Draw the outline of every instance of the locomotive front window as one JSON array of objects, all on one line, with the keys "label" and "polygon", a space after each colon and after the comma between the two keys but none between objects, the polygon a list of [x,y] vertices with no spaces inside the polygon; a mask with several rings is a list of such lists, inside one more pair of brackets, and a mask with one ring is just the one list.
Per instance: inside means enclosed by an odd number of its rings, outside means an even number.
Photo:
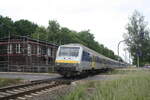
[{"label": "locomotive front window", "polygon": [[61,47],[60,49],[59,56],[70,56],[77,57],[79,53],[79,47]]}]

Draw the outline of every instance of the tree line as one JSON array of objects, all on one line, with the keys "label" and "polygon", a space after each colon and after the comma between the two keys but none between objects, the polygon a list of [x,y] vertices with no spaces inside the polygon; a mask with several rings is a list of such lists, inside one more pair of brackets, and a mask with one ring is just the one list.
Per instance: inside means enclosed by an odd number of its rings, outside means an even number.
[{"label": "tree line", "polygon": [[[90,31],[91,30],[86,30],[78,32],[70,29],[69,28],[60,26],[60,25],[57,21],[53,20],[50,20],[48,26],[49,27],[40,26],[28,20],[26,20],[22,19],[17,21],[13,21],[11,18],[7,17],[0,16],[0,38],[8,37],[9,35],[12,36],[17,35],[22,36],[26,36],[31,37],[35,39],[39,39],[43,41],[51,42],[60,45],[71,43],[79,43],[84,45],[94,50],[99,53],[113,59],[118,60],[119,57],[118,56],[114,54],[114,52],[106,47],[102,44],[98,43],[98,41],[95,41],[95,37],[94,36]],[[122,59],[121,60],[122,62]]]}]

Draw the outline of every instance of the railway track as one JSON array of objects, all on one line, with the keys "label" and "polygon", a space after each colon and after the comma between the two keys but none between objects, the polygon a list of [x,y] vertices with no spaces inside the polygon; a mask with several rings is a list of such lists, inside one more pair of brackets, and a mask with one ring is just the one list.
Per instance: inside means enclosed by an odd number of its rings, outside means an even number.
[{"label": "railway track", "polygon": [[61,80],[55,79],[57,80],[52,79],[54,80],[45,79],[47,80],[41,80],[31,81],[30,83],[17,85],[16,86],[12,86],[8,87],[0,88],[0,100],[15,100],[19,97],[22,97],[26,95],[31,95],[29,94],[39,92],[45,89],[50,89],[54,87],[56,87],[62,85],[69,84],[73,81],[69,80]]}]

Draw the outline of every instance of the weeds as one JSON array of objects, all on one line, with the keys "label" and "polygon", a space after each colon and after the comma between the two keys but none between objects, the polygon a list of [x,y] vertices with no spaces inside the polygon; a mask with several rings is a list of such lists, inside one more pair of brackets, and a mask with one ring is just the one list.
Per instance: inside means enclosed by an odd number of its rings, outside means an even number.
[{"label": "weeds", "polygon": [[[144,71],[139,70],[141,71],[123,71],[124,74],[126,74],[125,76],[120,78],[121,79],[112,80],[94,81],[90,81],[84,84],[79,84],[79,86],[72,92],[63,98],[65,100],[150,100],[150,72],[148,71]],[[92,96],[87,96],[88,91],[87,93],[88,88],[95,88],[94,91],[93,93],[92,91]],[[119,73],[119,74],[123,72],[121,71],[117,72]]]},{"label": "weeds", "polygon": [[14,84],[16,84],[20,83],[21,79],[17,78],[19,79],[14,79],[4,78],[0,78],[0,87],[6,86]]}]

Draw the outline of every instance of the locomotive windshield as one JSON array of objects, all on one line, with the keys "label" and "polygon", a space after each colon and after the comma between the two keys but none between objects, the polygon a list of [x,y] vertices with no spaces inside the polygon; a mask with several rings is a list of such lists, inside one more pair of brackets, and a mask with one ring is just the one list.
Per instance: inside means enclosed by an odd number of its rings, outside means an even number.
[{"label": "locomotive windshield", "polygon": [[59,56],[68,56],[77,57],[79,53],[79,47],[60,47]]}]

